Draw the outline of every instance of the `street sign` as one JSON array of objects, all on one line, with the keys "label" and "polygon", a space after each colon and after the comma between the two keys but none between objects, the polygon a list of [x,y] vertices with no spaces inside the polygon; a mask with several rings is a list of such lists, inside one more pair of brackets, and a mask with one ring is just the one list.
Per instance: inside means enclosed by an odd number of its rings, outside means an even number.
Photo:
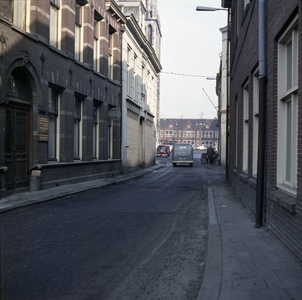
[{"label": "street sign", "polygon": [[110,109],[108,113],[109,118],[112,122],[113,121],[120,119],[121,115],[121,114],[120,110],[116,107],[115,107],[111,109]]}]

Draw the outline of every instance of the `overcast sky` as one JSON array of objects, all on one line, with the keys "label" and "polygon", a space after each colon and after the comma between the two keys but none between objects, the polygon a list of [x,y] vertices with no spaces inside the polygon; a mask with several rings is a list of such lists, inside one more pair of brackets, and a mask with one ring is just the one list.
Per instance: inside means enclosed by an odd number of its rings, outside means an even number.
[{"label": "overcast sky", "polygon": [[[196,12],[196,6],[207,6],[221,8],[221,0],[157,0],[157,4],[161,23],[162,36],[161,55],[161,62],[163,69],[161,74],[160,103],[160,118],[212,118],[217,117],[217,113],[207,96],[211,99],[215,106],[217,106],[218,100],[215,92],[216,80],[206,80],[206,77],[215,77],[219,70],[219,54],[222,50],[222,35],[219,29],[226,26],[227,22],[227,11],[205,12]],[[177,74],[196,75],[203,77],[175,75],[167,74],[172,72]]]}]

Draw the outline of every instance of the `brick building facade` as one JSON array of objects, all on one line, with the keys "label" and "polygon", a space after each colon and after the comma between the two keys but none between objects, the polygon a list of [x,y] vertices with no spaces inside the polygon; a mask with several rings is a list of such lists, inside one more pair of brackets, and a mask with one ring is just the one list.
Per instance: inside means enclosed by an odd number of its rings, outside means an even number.
[{"label": "brick building facade", "polygon": [[[224,1],[226,7],[231,7],[230,50],[230,98],[229,177],[235,190],[242,200],[256,215],[256,227],[259,213],[263,214],[262,221],[276,238],[302,263],[302,161],[301,156],[302,134],[302,103],[301,99],[302,73],[302,59],[301,52],[302,46],[301,23],[302,10],[301,1],[267,0],[264,7],[264,20],[259,20],[259,1]],[[265,38],[264,42],[265,50],[265,74],[261,73],[259,54],[258,42],[262,40],[258,32],[259,24],[265,24]]]},{"label": "brick building facade", "polygon": [[41,189],[68,183],[92,179],[119,173],[121,162],[121,120],[111,120],[108,116],[110,109],[121,107],[121,27],[126,21],[115,2],[104,0],[52,0],[48,1],[24,0],[0,0],[0,39],[1,45],[0,64],[0,183],[2,196],[11,191],[27,188],[29,179],[28,172],[33,168],[41,170]]},{"label": "brick building facade", "polygon": [[160,144],[186,143],[190,143],[194,147],[202,146],[207,147],[210,145],[219,151],[218,144],[218,127],[216,126],[218,121],[217,119],[187,119],[181,118],[179,119],[160,119]]}]

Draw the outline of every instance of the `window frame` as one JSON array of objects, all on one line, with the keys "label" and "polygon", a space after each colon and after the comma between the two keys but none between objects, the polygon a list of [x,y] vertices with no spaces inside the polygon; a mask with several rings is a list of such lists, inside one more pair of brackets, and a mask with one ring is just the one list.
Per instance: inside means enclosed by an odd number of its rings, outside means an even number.
[{"label": "window frame", "polygon": [[100,105],[97,104],[95,100],[94,102],[93,107],[93,159],[99,159],[99,140],[100,142],[99,135],[99,123],[100,109]]},{"label": "window frame", "polygon": [[111,120],[108,126],[108,159],[113,159],[113,121]]},{"label": "window frame", "polygon": [[[299,42],[299,23],[298,15],[296,15],[278,40],[278,53],[277,57],[278,73],[278,127],[277,150],[277,180],[276,184],[279,189],[295,197],[297,196],[297,176],[298,154],[298,77],[298,64]],[[288,65],[289,63],[288,48],[289,43],[292,43],[290,58],[291,58],[290,65],[290,70]],[[288,70],[291,71],[291,86],[288,86]],[[290,116],[288,115],[290,111]]]},{"label": "window frame", "polygon": [[243,149],[242,158],[242,170],[244,173],[248,173],[248,162],[249,156],[248,158],[249,150],[249,82],[247,81],[243,86],[243,134],[242,145]]},{"label": "window frame", "polygon": [[253,163],[252,168],[252,174],[254,178],[257,178],[258,162],[258,146],[259,126],[259,68],[257,68],[257,69],[253,74],[253,150],[252,159]]},{"label": "window frame", "polygon": [[[60,90],[49,85],[48,90],[48,107],[49,127],[48,150],[48,161],[59,161],[60,138],[60,113],[59,115],[60,107]],[[50,152],[54,153],[50,156]],[[51,105],[54,103],[55,101],[55,105]],[[53,141],[54,145],[51,145]],[[53,111],[52,107],[54,107]]]},{"label": "window frame", "polygon": [[81,62],[83,62],[83,21],[84,15],[83,10],[83,6],[77,3],[77,0],[75,3],[75,38],[74,43],[75,41],[74,51],[74,55],[75,59]]},{"label": "window frame", "polygon": [[49,44],[54,47],[60,50],[61,50],[61,10],[60,8],[61,0],[50,0],[50,12],[49,19],[50,17],[49,26]]},{"label": "window frame", "polygon": [[100,21],[97,21],[95,18],[94,21],[94,39],[93,58],[93,69],[98,72],[100,72]]},{"label": "window frame", "polygon": [[[12,14],[13,24],[25,31],[29,33],[30,33],[30,12],[31,0],[27,0],[23,1],[14,0],[13,3],[13,10]],[[18,2],[18,6],[16,5]]]},{"label": "window frame", "polygon": [[[82,158],[82,126],[83,98],[80,96],[75,94],[74,99],[74,156],[74,160],[81,160]],[[77,135],[77,139],[75,138]]]}]

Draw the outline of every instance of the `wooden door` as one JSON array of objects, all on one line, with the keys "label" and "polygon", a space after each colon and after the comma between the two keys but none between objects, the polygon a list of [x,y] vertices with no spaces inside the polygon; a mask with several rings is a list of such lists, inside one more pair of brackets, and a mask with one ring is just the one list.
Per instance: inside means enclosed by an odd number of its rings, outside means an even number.
[{"label": "wooden door", "polygon": [[7,108],[6,113],[6,125],[5,132],[6,130],[5,147],[5,164],[8,168],[8,171],[6,173],[6,189],[8,190],[27,186],[27,182],[28,160],[29,143],[28,124],[29,113],[28,111],[15,108]]}]

